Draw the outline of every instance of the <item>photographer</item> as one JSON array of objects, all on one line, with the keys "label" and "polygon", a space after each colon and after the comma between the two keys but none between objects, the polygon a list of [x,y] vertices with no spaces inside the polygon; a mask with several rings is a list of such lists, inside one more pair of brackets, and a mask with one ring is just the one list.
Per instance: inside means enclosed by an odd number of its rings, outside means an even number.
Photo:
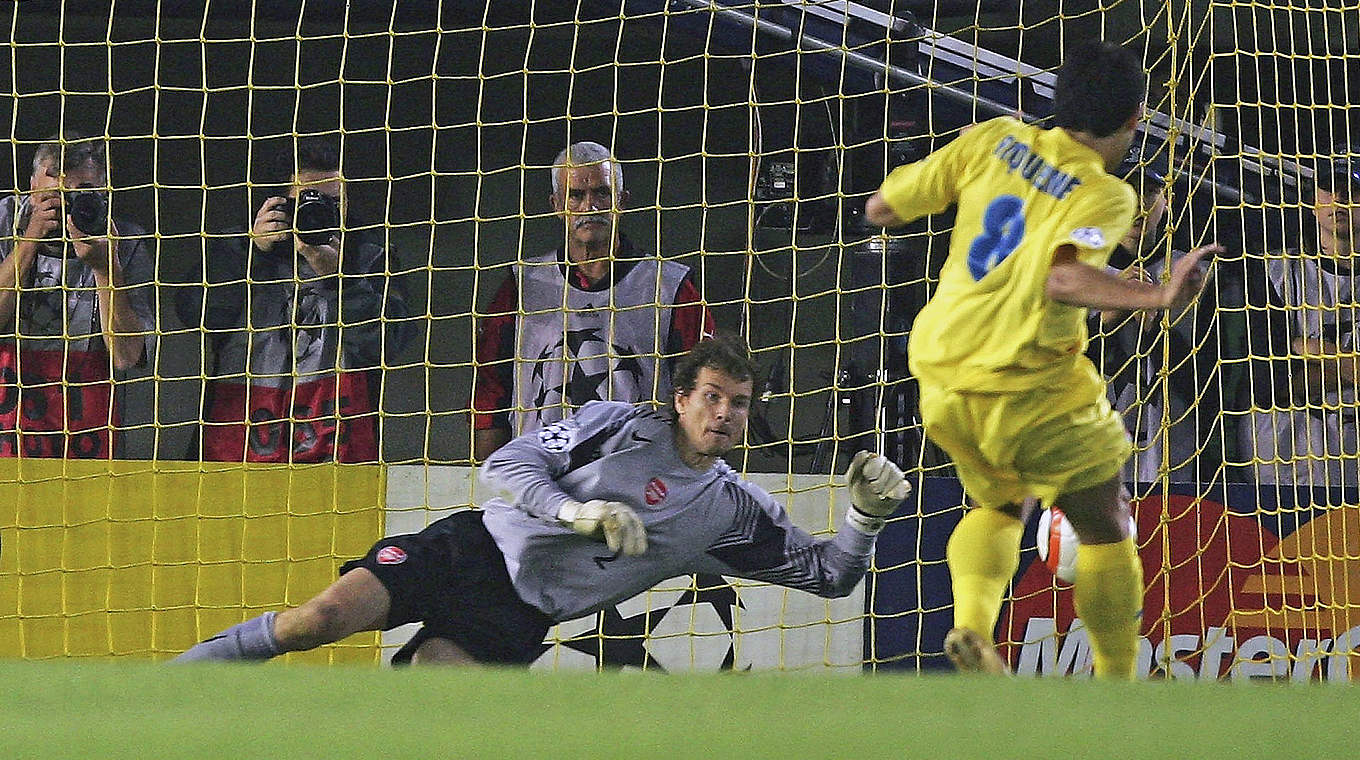
[{"label": "photographer", "polygon": [[34,155],[28,193],[0,199],[0,319],[4,331],[0,351],[0,456],[110,458],[114,455],[119,418],[114,396],[114,374],[146,364],[155,346],[150,284],[155,270],[144,229],[129,221],[109,218],[107,166],[104,140],[68,132],[39,146]]},{"label": "photographer", "polygon": [[1360,146],[1340,147],[1317,164],[1311,212],[1298,247],[1246,256],[1247,338],[1249,382],[1244,384],[1240,406],[1247,416],[1238,427],[1239,447],[1259,485],[1356,486],[1360,481],[1360,426],[1357,422],[1357,332],[1356,305],[1360,295],[1360,277],[1355,276],[1354,261],[1360,218],[1353,210],[1360,197]]},{"label": "photographer", "polygon": [[591,400],[646,402],[669,385],[672,359],[714,332],[714,318],[704,305],[689,267],[640,250],[618,227],[630,194],[624,189],[623,168],[606,147],[594,142],[577,142],[562,150],[553,161],[551,207],[562,223],[562,243],[552,251],[515,262],[503,280],[478,324],[474,389],[474,458],[480,462],[514,437],[558,421]]},{"label": "photographer", "polygon": [[[1219,339],[1212,334],[1215,300],[1211,291],[1204,292],[1193,310],[1171,316],[1166,331],[1158,315],[1145,311],[1108,310],[1093,312],[1088,321],[1090,340],[1086,354],[1107,377],[1109,401],[1123,418],[1134,445],[1134,453],[1123,470],[1126,482],[1151,483],[1163,477],[1173,482],[1195,482],[1209,478],[1222,460],[1221,438],[1212,435],[1220,413],[1216,355]],[[1116,172],[1137,191],[1140,204],[1130,230],[1111,255],[1107,271],[1127,279],[1156,284],[1169,263],[1184,257],[1184,251],[1166,250],[1169,233],[1163,223],[1169,202],[1167,178],[1137,159],[1128,159]],[[1200,263],[1201,275],[1208,277],[1209,264]]]},{"label": "photographer", "polygon": [[400,286],[386,281],[384,273],[393,265],[378,233],[347,226],[348,205],[337,152],[323,142],[305,139],[297,144],[296,164],[286,195],[264,199],[248,233],[215,238],[206,252],[203,269],[190,276],[208,286],[185,288],[177,298],[177,311],[184,324],[205,329],[213,356],[206,382],[200,435],[192,442],[188,457],[216,461],[300,462],[370,462],[378,460],[379,369],[407,343],[412,330]]}]

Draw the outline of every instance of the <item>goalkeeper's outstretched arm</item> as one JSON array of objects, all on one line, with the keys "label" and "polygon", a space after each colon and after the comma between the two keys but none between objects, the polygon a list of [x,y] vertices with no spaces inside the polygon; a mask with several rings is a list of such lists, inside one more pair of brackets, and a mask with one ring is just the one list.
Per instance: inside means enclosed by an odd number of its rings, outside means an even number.
[{"label": "goalkeeper's outstretched arm", "polygon": [[696,571],[732,575],[769,582],[831,598],[848,595],[868,571],[877,535],[910,490],[902,471],[885,457],[862,451],[855,456],[846,474],[852,504],[841,529],[832,539],[817,539],[792,523],[786,511],[766,491],[747,481],[730,481],[723,486],[735,513],[731,527],[708,547]]}]

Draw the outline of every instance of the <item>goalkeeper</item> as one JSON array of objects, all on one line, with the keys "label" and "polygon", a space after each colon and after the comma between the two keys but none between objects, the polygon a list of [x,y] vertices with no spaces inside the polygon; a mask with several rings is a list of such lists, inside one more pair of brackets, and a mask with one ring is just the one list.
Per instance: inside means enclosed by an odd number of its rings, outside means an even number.
[{"label": "goalkeeper", "polygon": [[705,572],[767,581],[829,597],[846,596],[867,571],[878,531],[909,491],[901,470],[883,457],[859,451],[846,473],[852,505],[837,536],[819,541],[794,525],[774,497],[739,476],[721,459],[743,436],[757,371],[741,338],[722,336],[698,343],[675,367],[672,415],[617,402],[590,402],[571,418],[518,437],[494,453],[480,469],[481,482],[495,494],[480,511],[464,511],[435,522],[420,533],[382,539],[362,559],[345,564],[340,579],[303,606],[245,621],[189,649],[177,661],[260,660],[333,642],[357,632],[423,622],[413,647],[415,662],[528,664],[538,655],[550,625],[594,613],[679,574]]},{"label": "goalkeeper", "polygon": [[1034,499],[1063,508],[1081,540],[1074,594],[1076,608],[1089,633],[1097,677],[1131,678],[1137,651],[1137,616],[1142,604],[1142,570],[1132,538],[1127,533],[1129,506],[1118,475],[1132,448],[1126,430],[1107,400],[1103,381],[1085,355],[1087,309],[1149,310],[1184,306],[1203,286],[1197,262],[1218,247],[1204,246],[1175,261],[1164,284],[1126,280],[1104,270],[1112,249],[1130,228],[1137,202],[1132,188],[1109,173],[1127,154],[1142,112],[1146,78],[1140,61],[1129,51],[1112,43],[1092,42],[1071,49],[1055,83],[1053,129],[1044,129],[1003,117],[978,125],[922,161],[896,169],[867,204],[866,217],[875,225],[893,227],[958,203],[957,223],[935,295],[917,316],[910,335],[910,369],[919,381],[925,434],[949,453],[972,504],[946,546],[955,603],[954,624],[945,641],[945,652],[959,669],[1004,672],[1007,668],[991,642],[1003,595],[1016,570],[1023,522]]}]

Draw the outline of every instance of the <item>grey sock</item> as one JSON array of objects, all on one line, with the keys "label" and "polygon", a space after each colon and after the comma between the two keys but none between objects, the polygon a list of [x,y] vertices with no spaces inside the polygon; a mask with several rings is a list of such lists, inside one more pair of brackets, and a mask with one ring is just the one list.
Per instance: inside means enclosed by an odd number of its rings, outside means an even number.
[{"label": "grey sock", "polygon": [[277,613],[271,611],[231,627],[191,648],[176,658],[174,662],[222,661],[240,660],[267,660],[281,653],[274,635],[274,621]]}]

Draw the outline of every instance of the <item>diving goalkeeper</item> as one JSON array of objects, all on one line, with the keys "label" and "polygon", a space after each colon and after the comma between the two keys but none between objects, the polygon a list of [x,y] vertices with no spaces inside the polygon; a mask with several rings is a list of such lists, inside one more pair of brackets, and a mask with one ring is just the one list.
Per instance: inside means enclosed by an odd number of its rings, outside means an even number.
[{"label": "diving goalkeeper", "polygon": [[672,415],[617,402],[590,402],[572,417],[516,438],[489,457],[480,470],[480,479],[495,495],[478,511],[463,511],[435,522],[419,533],[382,539],[363,558],[343,565],[341,578],[301,607],[265,614],[232,627],[186,651],[176,661],[260,660],[333,642],[357,632],[422,622],[413,655],[414,662],[527,664],[537,656],[550,625],[594,613],[682,573],[715,573],[767,581],[829,597],[846,596],[867,571],[878,531],[910,490],[899,468],[881,456],[859,451],[846,473],[852,506],[835,538],[818,540],[795,526],[779,503],[761,488],[742,479],[721,459],[743,436],[757,371],[741,338],[722,336],[699,343],[675,365]]},{"label": "diving goalkeeper", "polygon": [[972,504],[946,546],[955,604],[954,627],[945,639],[945,652],[959,669],[1002,672],[1007,669],[991,641],[1005,588],[1016,571],[1023,523],[1034,500],[1060,506],[1081,538],[1073,600],[1089,634],[1097,677],[1132,678],[1137,650],[1137,615],[1143,602],[1142,569],[1128,527],[1129,504],[1118,475],[1132,448],[1124,426],[1107,401],[1103,380],[1085,355],[1087,309],[1143,310],[1184,307],[1203,287],[1198,262],[1218,246],[1204,246],[1177,260],[1161,285],[1123,279],[1104,270],[1112,249],[1130,228],[1137,202],[1133,189],[1110,173],[1127,154],[1142,112],[1147,77],[1134,54],[1113,43],[1091,42],[1070,49],[1056,80],[1052,128],[1044,129],[1004,117],[979,124],[923,160],[894,170],[866,206],[866,218],[878,226],[893,227],[957,204],[957,222],[935,295],[918,315],[910,334],[909,367],[920,383],[920,407],[926,435],[950,454]]}]

